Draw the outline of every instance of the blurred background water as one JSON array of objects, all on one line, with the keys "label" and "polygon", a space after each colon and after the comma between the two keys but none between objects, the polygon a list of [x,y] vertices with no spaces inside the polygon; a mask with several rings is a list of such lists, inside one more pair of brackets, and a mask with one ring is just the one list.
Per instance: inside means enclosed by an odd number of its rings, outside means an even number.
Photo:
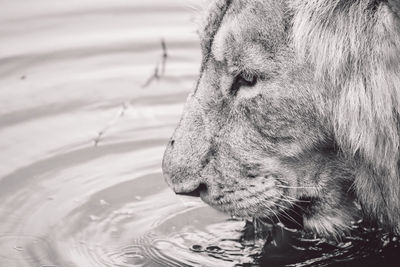
[{"label": "blurred background water", "polygon": [[[36,267],[117,266],[245,266],[258,265],[263,242],[243,240],[245,222],[229,218],[205,206],[198,199],[178,199],[165,184],[161,172],[161,161],[164,148],[178,121],[186,96],[195,82],[200,62],[200,54],[194,19],[199,0],[68,0],[0,0],[0,244],[0,266]],[[290,256],[290,250],[278,252],[272,250],[270,255],[277,256],[279,265]],[[264,262],[276,265],[273,257]],[[305,266],[311,262],[304,261],[297,266]]]}]

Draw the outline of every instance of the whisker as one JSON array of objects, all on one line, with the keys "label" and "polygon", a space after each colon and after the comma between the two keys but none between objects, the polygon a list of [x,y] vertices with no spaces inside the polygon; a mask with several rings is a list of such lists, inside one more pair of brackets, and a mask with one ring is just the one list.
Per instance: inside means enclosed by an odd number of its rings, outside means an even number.
[{"label": "whisker", "polygon": [[292,206],[297,204],[292,201],[291,200],[279,197],[272,197],[278,200],[281,200],[286,202],[290,204]]},{"label": "whisker", "polygon": [[[301,227],[303,227],[302,225],[291,216],[284,210],[281,210],[281,215],[288,219],[296,224]],[[295,213],[300,216],[302,215],[296,212]]]},{"label": "whisker", "polygon": [[[287,207],[283,205],[276,203],[274,203],[274,205],[280,207],[284,209],[287,209]],[[278,199],[280,200],[279,197]]]},{"label": "whisker", "polygon": [[[280,221],[279,215],[278,217],[277,215],[273,210],[272,208],[268,207],[266,207],[269,212],[270,212],[275,216],[279,223],[283,223]],[[275,204],[273,203],[272,203],[270,204]]]},{"label": "whisker", "polygon": [[[293,206],[297,206],[299,208],[303,211],[305,210],[301,208],[303,207],[296,205],[296,204],[289,201],[286,202],[288,202]],[[279,204],[278,203],[274,203],[274,205],[278,206],[284,209],[287,209],[287,207]],[[303,215],[298,212],[294,210],[290,210],[297,215],[301,216]],[[278,198],[276,199],[281,200],[282,200],[284,199]]]},{"label": "whisker", "polygon": [[276,185],[276,187],[284,188],[293,189],[317,189],[317,187],[316,187],[308,186],[310,187],[304,186],[290,186],[280,185]]},{"label": "whisker", "polygon": [[268,211],[269,211],[275,216],[279,223],[282,223],[277,215],[271,208],[267,207]]},{"label": "whisker", "polygon": [[312,201],[308,200],[303,200],[297,199],[293,197],[283,196],[285,197],[289,198],[287,199],[295,202],[305,203],[309,203]]},{"label": "whisker", "polygon": [[281,196],[285,198],[290,201],[304,203],[309,203],[312,201],[308,200],[302,200],[289,196],[285,195],[281,192],[279,192]]},{"label": "whisker", "polygon": [[282,216],[292,222],[296,224],[300,227],[304,227],[299,223],[294,219],[294,218],[289,215],[284,211],[281,211],[284,213],[279,214]]},{"label": "whisker", "polygon": [[[303,211],[305,211],[303,207],[296,203],[290,200],[284,198],[274,197],[275,199],[285,201],[291,205],[292,207],[296,207],[302,210]],[[295,211],[292,211],[295,213],[299,215],[301,215]],[[275,203],[275,205],[277,205],[281,207],[284,207],[282,206]]]}]

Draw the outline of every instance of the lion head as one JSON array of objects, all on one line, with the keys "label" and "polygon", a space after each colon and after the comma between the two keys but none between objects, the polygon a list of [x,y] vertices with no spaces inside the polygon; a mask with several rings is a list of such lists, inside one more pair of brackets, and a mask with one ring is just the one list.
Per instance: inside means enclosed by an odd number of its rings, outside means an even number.
[{"label": "lion head", "polygon": [[197,195],[214,208],[236,216],[276,220],[292,218],[295,210],[304,228],[323,235],[341,234],[351,228],[351,221],[361,216],[392,230],[398,230],[400,219],[399,139],[400,89],[400,5],[397,1],[299,0],[276,1],[270,0],[220,0],[210,3],[200,33],[202,52],[202,63],[198,82],[189,96],[180,122],[167,147],[163,162],[163,169],[167,183],[176,193]]}]

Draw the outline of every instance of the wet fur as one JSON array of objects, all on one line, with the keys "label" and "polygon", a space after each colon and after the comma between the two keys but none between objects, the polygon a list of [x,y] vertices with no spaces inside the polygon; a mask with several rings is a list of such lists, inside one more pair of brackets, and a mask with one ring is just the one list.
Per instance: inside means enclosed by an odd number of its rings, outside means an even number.
[{"label": "wet fur", "polygon": [[[351,227],[350,221],[362,216],[397,232],[400,220],[399,137],[400,86],[400,5],[398,1],[314,0],[271,1],[219,0],[211,3],[207,10],[203,25],[200,31],[203,59],[199,81],[187,102],[183,116],[166,150],[163,167],[167,183],[177,192],[189,192],[202,184],[208,189],[201,194],[202,199],[216,208],[234,215],[245,217],[291,219],[290,210],[300,214],[302,226],[323,235],[340,235]],[[244,71],[257,75],[260,81],[255,88],[240,88],[232,95],[236,75]],[[356,202],[360,202],[364,214],[358,214]]]}]

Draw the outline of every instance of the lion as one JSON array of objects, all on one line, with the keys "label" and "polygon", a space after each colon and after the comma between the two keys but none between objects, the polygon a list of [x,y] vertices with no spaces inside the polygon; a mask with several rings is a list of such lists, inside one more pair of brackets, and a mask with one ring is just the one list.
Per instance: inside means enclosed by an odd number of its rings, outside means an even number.
[{"label": "lion", "polygon": [[399,0],[282,0],[217,0],[211,2],[205,13],[205,18],[199,31],[202,53],[202,60],[199,78],[187,100],[181,120],[169,142],[163,158],[163,171],[167,184],[178,194],[197,196],[214,208],[237,217],[267,219],[276,222],[296,212],[304,229],[323,236],[338,236],[346,234],[351,228],[352,222],[361,218],[395,233],[400,233],[400,180],[399,176],[400,80],[400,6]]}]

